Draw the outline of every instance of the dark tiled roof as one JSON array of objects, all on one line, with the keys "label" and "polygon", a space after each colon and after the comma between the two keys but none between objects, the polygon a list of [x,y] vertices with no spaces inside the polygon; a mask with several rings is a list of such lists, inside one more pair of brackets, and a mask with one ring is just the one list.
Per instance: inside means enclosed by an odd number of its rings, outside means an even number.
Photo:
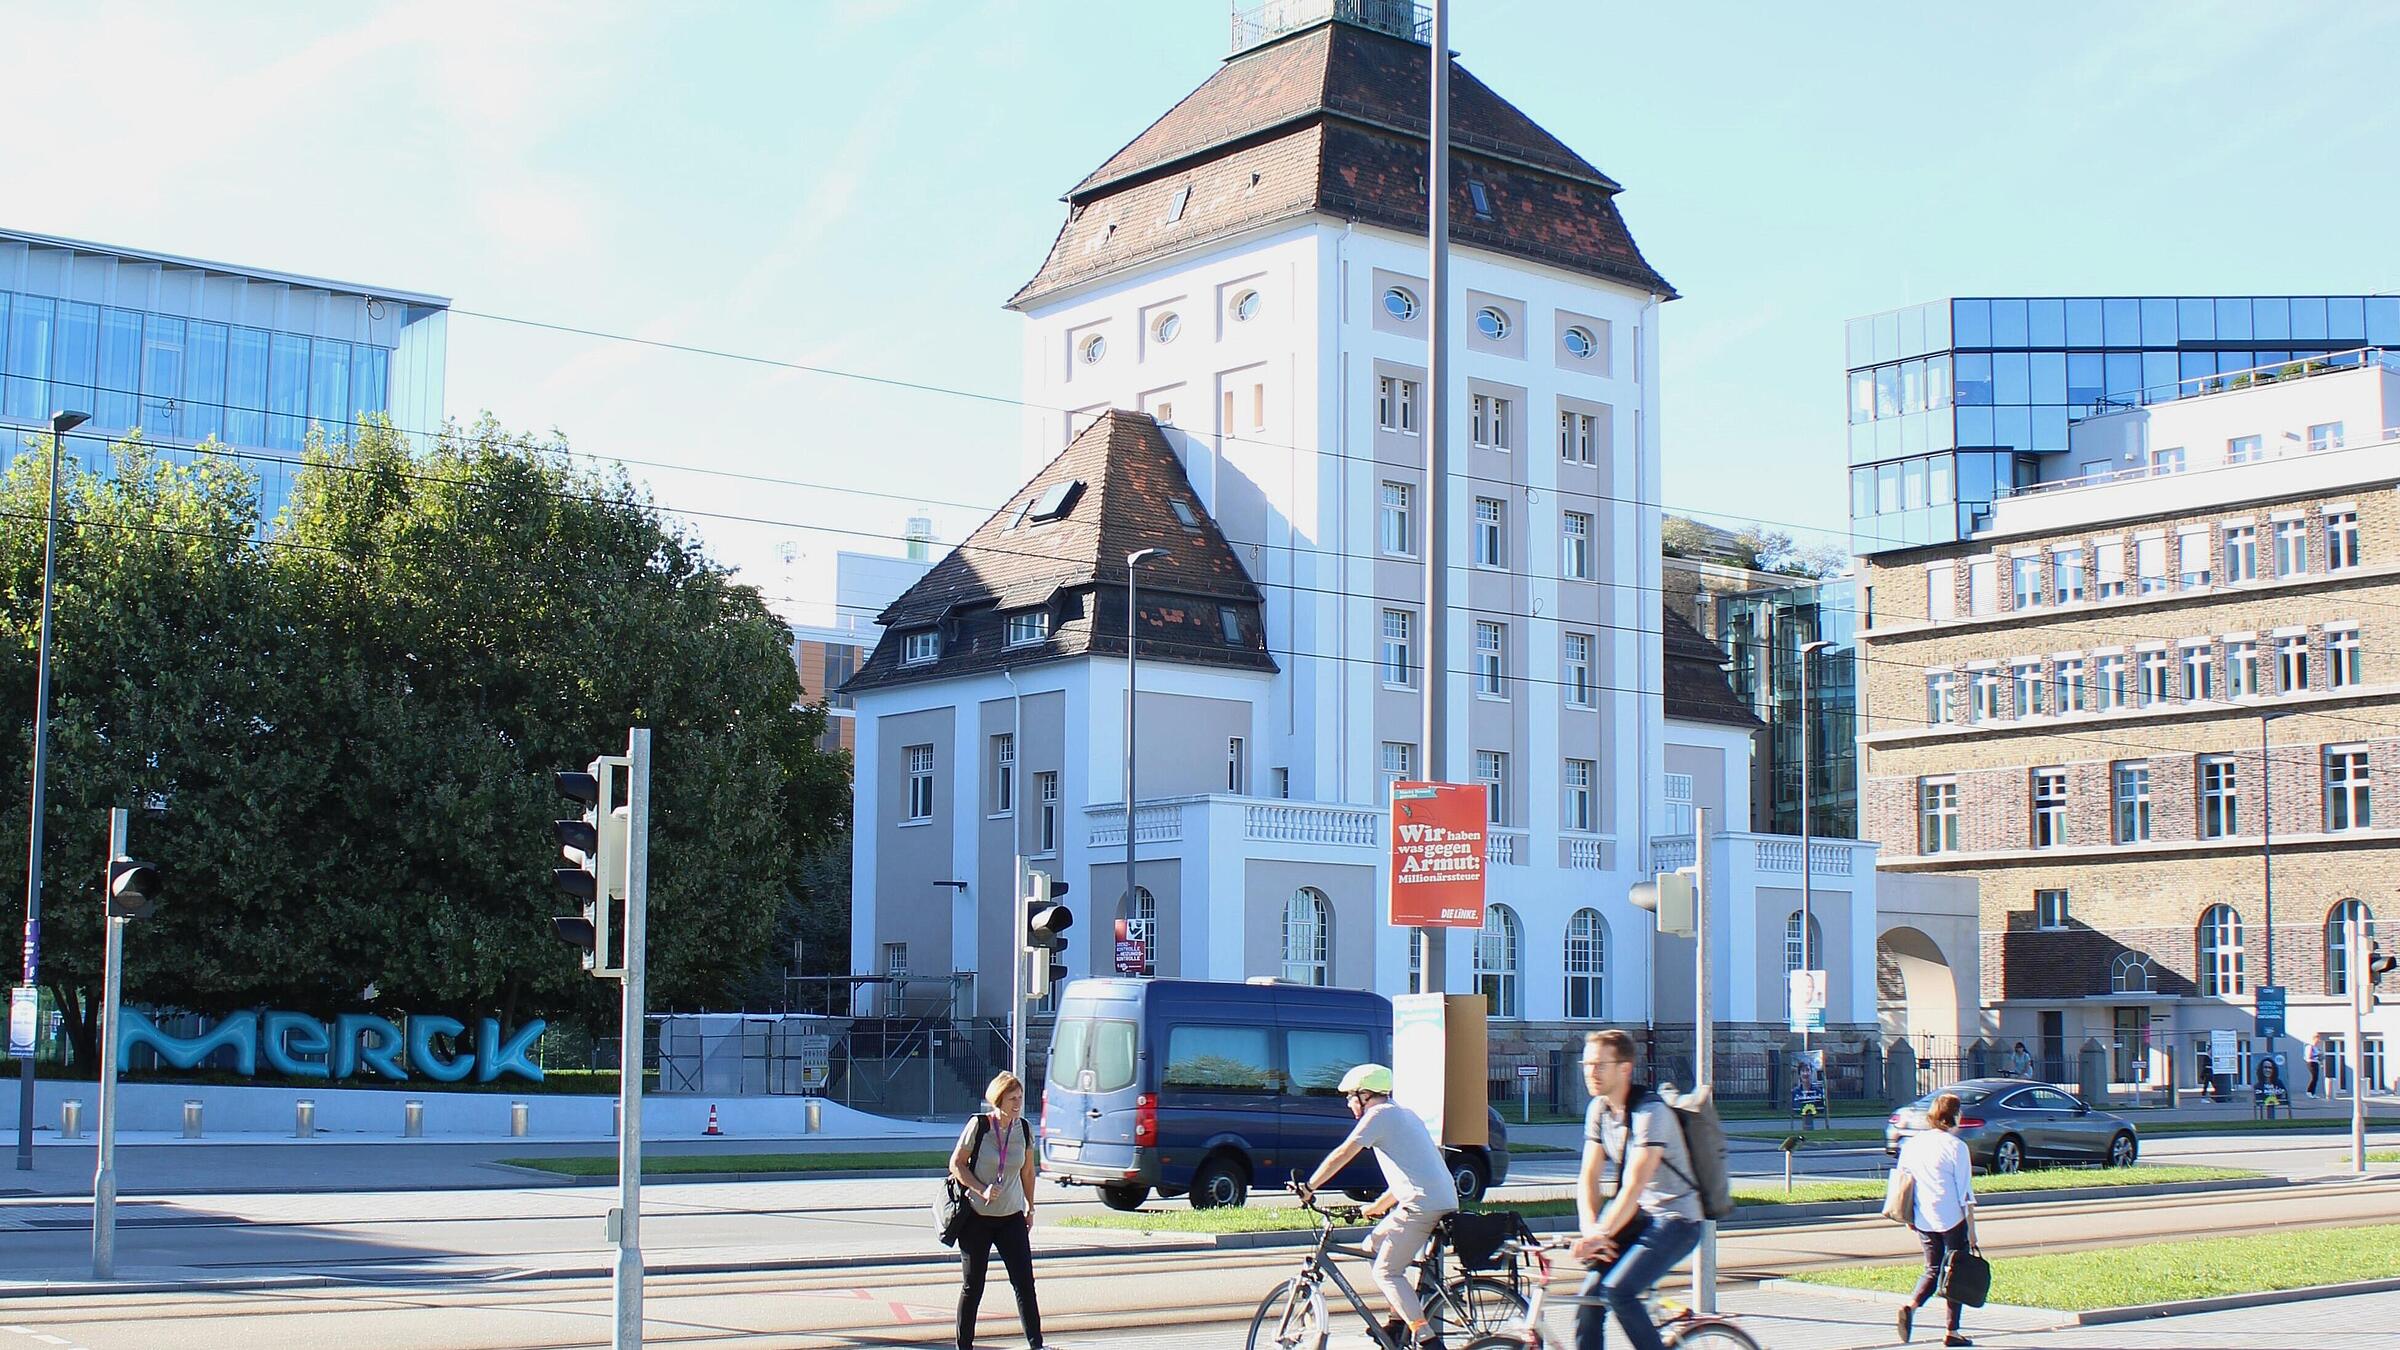
[{"label": "dark tiled roof", "polygon": [[1664,665],[1664,714],[1668,719],[1712,723],[1752,730],[1762,725],[1731,687],[1721,666],[1729,659],[1725,652],[1670,609],[1661,612]]},{"label": "dark tiled roof", "polygon": [[[1420,234],[1426,229],[1425,183],[1429,47],[1346,23],[1330,22],[1242,52],[1068,194],[1069,215],[1040,271],[1010,302],[1020,306],[1084,279],[1272,221],[1318,213]],[[1598,276],[1671,296],[1674,290],[1645,261],[1612,200],[1619,186],[1454,63],[1452,86],[1452,237],[1458,242]],[[1480,219],[1472,209],[1469,180],[1483,183],[1492,214]],[[1191,194],[1179,218],[1169,221],[1171,202],[1188,186]]]},{"label": "dark tiled roof", "polygon": [[[1143,659],[1272,671],[1277,667],[1265,649],[1260,592],[1202,504],[1156,422],[1147,413],[1107,411],[877,618],[887,631],[844,691],[1082,655],[1124,654],[1125,557],[1142,548],[1160,548],[1167,556],[1142,563],[1140,582]],[[1038,608],[1050,614],[1050,634],[1038,643],[1009,647],[1004,637],[1007,614]],[[932,628],[941,634],[941,655],[932,662],[901,664],[906,634]],[[1054,487],[1072,483],[1084,485],[1063,518],[1039,522],[1031,516]],[[1192,514],[1190,526],[1175,513],[1177,501]],[[1232,611],[1234,638],[1226,638],[1225,610]]]}]

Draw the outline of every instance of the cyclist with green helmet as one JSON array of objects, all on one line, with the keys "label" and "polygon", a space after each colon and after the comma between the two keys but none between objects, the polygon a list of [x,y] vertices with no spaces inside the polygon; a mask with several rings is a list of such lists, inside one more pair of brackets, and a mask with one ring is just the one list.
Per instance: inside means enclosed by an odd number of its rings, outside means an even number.
[{"label": "cyclist with green helmet", "polygon": [[1393,1076],[1388,1066],[1366,1063],[1349,1070],[1338,1087],[1358,1122],[1351,1133],[1298,1189],[1305,1198],[1328,1183],[1361,1152],[1372,1148],[1387,1183],[1386,1191],[1363,1211],[1370,1217],[1381,1216],[1364,1245],[1372,1252],[1371,1277],[1397,1316],[1386,1332],[1399,1341],[1403,1324],[1409,1341],[1425,1350],[1443,1350],[1439,1336],[1428,1336],[1425,1308],[1405,1274],[1433,1236],[1441,1219],[1460,1208],[1455,1182],[1425,1124],[1415,1113],[1392,1102]]}]

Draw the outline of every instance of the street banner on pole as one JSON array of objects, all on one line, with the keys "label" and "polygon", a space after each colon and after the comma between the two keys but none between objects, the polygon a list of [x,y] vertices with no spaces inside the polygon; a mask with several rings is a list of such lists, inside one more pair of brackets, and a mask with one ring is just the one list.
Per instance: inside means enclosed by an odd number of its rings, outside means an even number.
[{"label": "street banner on pole", "polygon": [[1825,1029],[1828,998],[1827,972],[1820,970],[1798,970],[1789,974],[1789,1027],[1792,1032],[1821,1032]]},{"label": "street banner on pole", "polygon": [[2270,1040],[2282,1038],[2286,1033],[2287,992],[2285,986],[2261,985],[2256,990],[2256,1034],[2263,1039]]},{"label": "street banner on pole", "polygon": [[1484,923],[1486,802],[1484,785],[1398,781],[1392,790],[1391,870],[1388,919],[1394,926],[1480,928]]}]

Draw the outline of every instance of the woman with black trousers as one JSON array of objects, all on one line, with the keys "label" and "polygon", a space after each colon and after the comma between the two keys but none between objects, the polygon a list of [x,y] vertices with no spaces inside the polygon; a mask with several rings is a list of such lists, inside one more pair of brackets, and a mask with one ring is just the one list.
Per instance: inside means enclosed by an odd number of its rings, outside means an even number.
[{"label": "woman with black trousers", "polygon": [[997,1247],[1013,1288],[1028,1347],[1041,1350],[1044,1345],[1032,1268],[1029,1235],[1033,1217],[1036,1162],[1031,1126],[1023,1117],[1025,1090],[1014,1073],[1002,1072],[991,1081],[985,1097],[989,1110],[972,1119],[964,1129],[950,1159],[949,1174],[965,1189],[969,1212],[963,1217],[958,1236],[963,1278],[957,1311],[956,1340],[957,1350],[973,1350],[977,1318],[992,1249]]},{"label": "woman with black trousers", "polygon": [[[1896,1314],[1899,1339],[1906,1343],[1913,1333],[1914,1313],[1934,1296],[1950,1261],[1971,1248],[1974,1200],[1972,1159],[1967,1146],[1952,1133],[1960,1118],[1961,1101],[1954,1093],[1942,1093],[1927,1112],[1929,1129],[1908,1139],[1901,1148],[1890,1184],[1897,1188],[1905,1175],[1914,1186],[1910,1223],[1919,1238],[1927,1266],[1908,1302]],[[1962,1304],[1948,1300],[1945,1346],[1962,1347],[1973,1343],[1961,1333]]]}]

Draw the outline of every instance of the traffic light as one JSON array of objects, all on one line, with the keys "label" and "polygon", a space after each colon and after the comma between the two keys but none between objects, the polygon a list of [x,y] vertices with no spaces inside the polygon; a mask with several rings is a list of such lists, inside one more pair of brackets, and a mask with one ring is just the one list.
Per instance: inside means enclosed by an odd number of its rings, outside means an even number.
[{"label": "traffic light", "polygon": [[157,899],[163,888],[163,878],[158,868],[151,864],[120,856],[111,859],[108,865],[108,894],[104,905],[107,918],[140,919],[152,917]]},{"label": "traffic light", "polygon": [[2369,940],[2365,947],[2364,978],[2360,987],[2361,1007],[2369,1011],[2377,1006],[2376,988],[2383,976],[2400,964],[2400,955],[2383,954],[2378,940]]},{"label": "traffic light", "polygon": [[1029,960],[1028,996],[1038,999],[1046,996],[1054,984],[1067,978],[1068,970],[1058,957],[1069,946],[1063,932],[1073,924],[1072,912],[1058,900],[1069,892],[1069,884],[1038,871],[1029,873],[1026,928],[1022,944]]},{"label": "traffic light", "polygon": [[553,917],[555,935],[562,941],[581,950],[583,967],[597,976],[618,975],[622,967],[609,965],[612,907],[626,893],[627,809],[614,803],[613,759],[604,757],[595,760],[583,771],[559,771],[552,776],[558,792],[584,808],[579,818],[554,821],[554,830],[564,858],[574,866],[554,868],[554,879],[558,889],[580,902],[581,914]]}]

